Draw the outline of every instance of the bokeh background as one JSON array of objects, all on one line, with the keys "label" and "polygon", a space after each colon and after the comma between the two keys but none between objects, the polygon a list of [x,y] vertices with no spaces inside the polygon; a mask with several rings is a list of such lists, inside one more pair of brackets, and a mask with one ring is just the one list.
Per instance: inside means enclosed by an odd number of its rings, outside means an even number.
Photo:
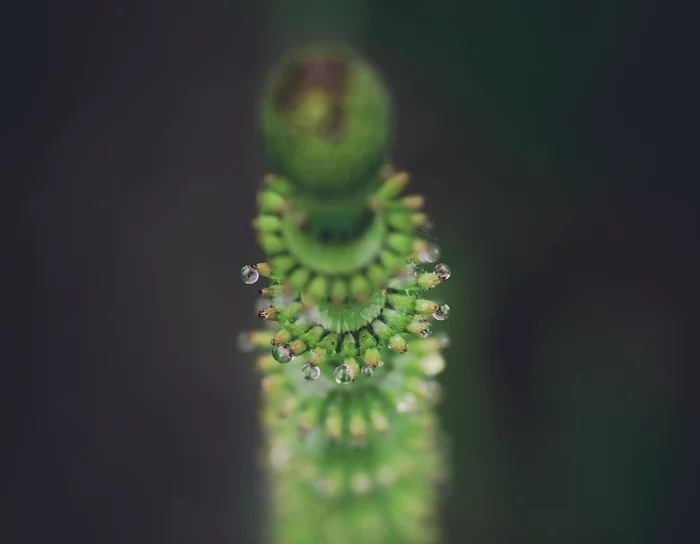
[{"label": "bokeh background", "polygon": [[670,3],[626,0],[552,1],[236,1],[127,0],[120,2],[17,3],[3,14],[5,161],[5,197],[17,256],[3,261],[10,274],[6,328],[19,361],[5,375],[9,417],[0,534],[4,543],[257,543],[265,514],[256,464],[258,390],[250,360],[236,352],[236,332],[254,327],[254,291],[239,283],[238,269],[261,256],[249,227],[256,189],[265,171],[256,131],[256,96],[267,68],[291,45],[320,40],[346,41],[378,64],[396,95],[398,118],[395,163],[413,174],[413,188],[425,194],[444,258],[454,273],[443,293],[453,310],[445,326],[452,335],[441,415],[452,445],[453,481],[441,510],[445,543],[698,543],[697,320],[697,177],[685,168],[696,152],[689,120],[692,18]]}]

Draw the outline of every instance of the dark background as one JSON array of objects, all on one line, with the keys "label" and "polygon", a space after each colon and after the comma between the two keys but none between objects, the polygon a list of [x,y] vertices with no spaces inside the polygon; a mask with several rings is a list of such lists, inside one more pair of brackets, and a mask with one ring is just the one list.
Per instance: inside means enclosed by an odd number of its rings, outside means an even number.
[{"label": "dark background", "polygon": [[464,2],[196,2],[147,0],[115,2],[23,3],[3,10],[3,175],[12,257],[4,258],[8,352],[16,362],[5,375],[9,437],[3,448],[1,541],[9,543],[255,543],[265,514],[255,465],[257,384],[250,360],[236,353],[236,333],[254,327],[254,290],[239,283],[239,268],[261,257],[249,227],[258,181],[265,172],[257,138],[255,100],[265,71],[286,47],[316,39],[346,40],[378,64],[395,93],[399,110],[395,164],[413,173],[413,189],[425,194],[452,277],[443,294],[452,306],[443,423],[452,440],[453,492],[442,508],[445,542],[503,543],[698,542],[697,330],[697,175],[689,167],[697,150],[697,125],[691,120],[694,18],[667,2],[607,0],[569,2],[508,0]]}]

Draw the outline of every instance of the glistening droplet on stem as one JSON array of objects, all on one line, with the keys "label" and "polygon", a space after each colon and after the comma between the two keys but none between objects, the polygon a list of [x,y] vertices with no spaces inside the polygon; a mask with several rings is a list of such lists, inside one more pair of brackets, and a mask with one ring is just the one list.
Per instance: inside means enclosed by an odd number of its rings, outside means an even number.
[{"label": "glistening droplet on stem", "polygon": [[315,365],[309,364],[311,363],[307,363],[302,366],[302,374],[306,380],[311,380],[309,381],[317,380],[320,376],[321,371],[319,367]]},{"label": "glistening droplet on stem", "polygon": [[259,273],[252,265],[247,265],[241,268],[241,278],[244,283],[249,284],[254,284],[259,278]]},{"label": "glistening droplet on stem", "polygon": [[336,367],[334,374],[335,379],[338,384],[348,384],[354,380],[355,376],[354,371],[350,365],[346,364],[342,364]]},{"label": "glistening droplet on stem", "polygon": [[272,350],[272,354],[274,359],[278,362],[284,364],[289,363],[293,358],[293,354],[291,348],[289,344],[282,344],[275,346]]},{"label": "glistening droplet on stem", "polygon": [[420,261],[424,263],[432,263],[436,262],[439,258],[440,254],[439,248],[435,245],[429,244],[424,250],[420,252],[419,257]]},{"label": "glistening droplet on stem", "polygon": [[448,279],[451,275],[450,267],[443,263],[440,263],[435,266],[434,271],[436,275],[437,275],[439,279],[444,281]]},{"label": "glistening droplet on stem", "polygon": [[449,315],[450,309],[449,305],[445,304],[442,304],[438,309],[437,311],[433,313],[433,316],[436,320],[443,321],[447,319]]}]

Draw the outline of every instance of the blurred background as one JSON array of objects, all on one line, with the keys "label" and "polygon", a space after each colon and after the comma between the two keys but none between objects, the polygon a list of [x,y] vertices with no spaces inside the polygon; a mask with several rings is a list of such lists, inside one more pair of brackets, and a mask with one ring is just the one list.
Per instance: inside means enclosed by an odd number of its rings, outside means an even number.
[{"label": "blurred background", "polygon": [[10,352],[18,361],[5,372],[9,439],[4,445],[1,540],[7,543],[257,543],[265,511],[256,464],[258,390],[251,360],[236,353],[236,332],[255,327],[254,292],[239,282],[239,267],[262,256],[248,223],[255,213],[255,193],[264,170],[256,129],[256,96],[267,68],[291,45],[320,40],[345,41],[376,63],[395,93],[398,118],[395,164],[413,174],[412,189],[425,194],[444,258],[454,272],[442,295],[452,306],[445,401],[439,410],[452,444],[453,480],[441,513],[445,543],[699,543],[697,396],[697,178],[687,168],[695,151],[689,114],[692,19],[670,4],[652,0],[397,2],[360,0],[255,2],[126,0],[121,2],[22,3],[3,13],[5,202],[12,223],[6,313]]}]

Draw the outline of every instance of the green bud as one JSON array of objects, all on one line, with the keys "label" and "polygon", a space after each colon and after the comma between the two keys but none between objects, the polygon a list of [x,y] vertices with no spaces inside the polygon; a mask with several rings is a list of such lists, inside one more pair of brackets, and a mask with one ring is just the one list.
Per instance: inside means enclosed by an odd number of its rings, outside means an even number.
[{"label": "green bud", "polygon": [[261,126],[264,149],[274,171],[283,176],[300,189],[312,192],[316,198],[325,194],[336,196],[340,193],[353,193],[378,179],[375,174],[389,152],[392,136],[392,116],[390,95],[381,78],[371,65],[351,51],[342,47],[323,45],[294,50],[284,57],[272,71],[263,90],[261,104]]}]

